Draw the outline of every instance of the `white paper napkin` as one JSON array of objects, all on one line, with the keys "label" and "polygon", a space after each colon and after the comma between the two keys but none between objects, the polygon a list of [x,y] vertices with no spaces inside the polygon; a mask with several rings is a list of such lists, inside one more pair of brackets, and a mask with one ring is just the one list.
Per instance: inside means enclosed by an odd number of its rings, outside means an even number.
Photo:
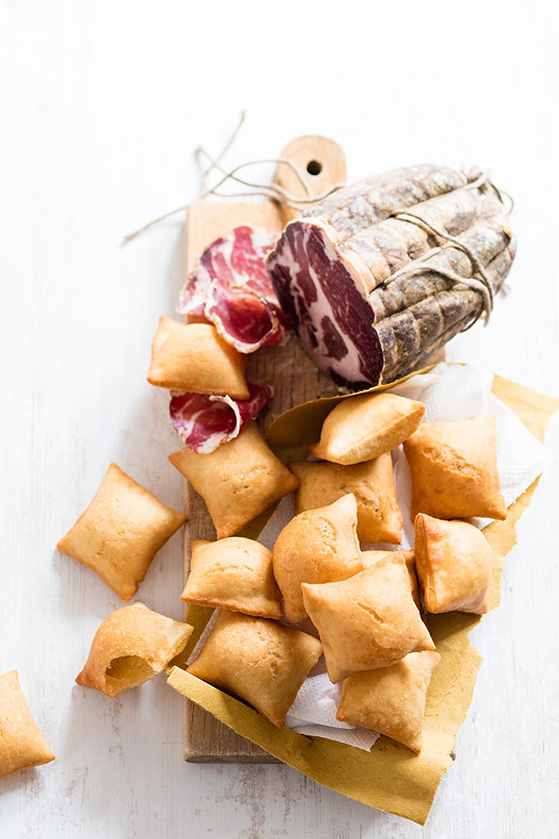
[{"label": "white paper napkin", "polygon": [[[470,418],[475,415],[496,415],[497,441],[497,463],[502,493],[508,507],[526,490],[553,458],[508,406],[491,393],[493,373],[478,365],[450,365],[441,362],[429,373],[418,376],[394,388],[393,393],[424,402],[426,406],[424,422],[452,421]],[[399,549],[411,548],[414,543],[414,528],[410,517],[411,495],[410,471],[402,447],[393,451],[394,477],[399,503],[404,519],[404,536]],[[471,521],[482,528],[490,523],[492,519],[476,519]],[[388,550],[395,546],[385,545]]]},{"label": "white paper napkin", "polygon": [[[513,503],[530,485],[552,459],[550,454],[507,406],[491,393],[493,373],[477,365],[450,365],[442,362],[431,371],[394,388],[392,392],[424,402],[426,406],[424,421],[429,422],[467,419],[474,415],[497,415],[497,458],[501,487],[507,506]],[[341,692],[341,685],[331,685],[322,659],[303,684],[287,716],[287,725],[302,734],[320,736],[348,743],[369,750],[379,736],[376,732],[338,722],[335,715]],[[401,445],[393,453],[395,482],[399,503],[404,519],[404,533],[401,546],[363,544],[362,549],[404,549],[412,547],[414,542],[414,530],[410,515],[411,489],[409,469]],[[282,500],[258,539],[271,548],[280,531],[293,515],[293,498]],[[492,520],[486,519],[471,520],[480,527],[486,526]]]},{"label": "white paper napkin", "polygon": [[341,696],[341,684],[332,684],[327,674],[323,657],[306,679],[287,715],[286,725],[300,733],[310,736],[320,736],[351,744],[367,750],[375,743],[379,736],[376,732],[336,720],[336,712]]}]

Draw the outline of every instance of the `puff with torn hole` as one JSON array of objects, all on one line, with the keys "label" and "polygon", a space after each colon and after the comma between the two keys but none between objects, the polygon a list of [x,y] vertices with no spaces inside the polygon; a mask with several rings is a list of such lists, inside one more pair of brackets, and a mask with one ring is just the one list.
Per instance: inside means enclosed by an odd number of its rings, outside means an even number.
[{"label": "puff with torn hole", "polygon": [[124,691],[137,686],[152,678],[163,670],[169,662],[183,650],[194,628],[188,624],[178,622],[149,609],[139,601],[111,613],[101,624],[94,637],[86,664],[76,679],[76,684],[98,690],[113,698]]}]

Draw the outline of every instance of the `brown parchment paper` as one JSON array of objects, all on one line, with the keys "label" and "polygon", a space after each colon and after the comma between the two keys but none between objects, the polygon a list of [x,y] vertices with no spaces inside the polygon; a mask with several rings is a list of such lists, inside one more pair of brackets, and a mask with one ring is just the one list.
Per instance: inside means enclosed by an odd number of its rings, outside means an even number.
[{"label": "brown parchment paper", "polygon": [[[186,619],[196,627],[188,647],[169,672],[168,684],[214,715],[222,722],[284,762],[318,782],[368,805],[424,824],[426,820],[441,778],[451,763],[456,735],[470,705],[481,656],[469,642],[468,634],[481,618],[461,613],[429,615],[428,624],[441,658],[430,685],[426,706],[423,748],[419,756],[384,736],[380,738],[370,752],[319,737],[309,738],[285,727],[279,729],[246,704],[186,673],[183,666],[214,610],[194,606],[189,609]],[[340,397],[309,402],[294,408],[277,419],[268,430],[268,441],[282,459],[305,456],[308,445],[317,440],[325,416]],[[496,375],[492,389],[494,394],[510,407],[541,442],[550,417],[559,407],[559,401]],[[483,530],[495,553],[494,572],[489,597],[490,609],[498,605],[500,597],[500,580],[506,555],[516,543],[515,524],[530,503],[537,484],[537,479],[509,509],[506,521],[493,523]],[[253,539],[264,525],[261,521],[250,528]]]}]

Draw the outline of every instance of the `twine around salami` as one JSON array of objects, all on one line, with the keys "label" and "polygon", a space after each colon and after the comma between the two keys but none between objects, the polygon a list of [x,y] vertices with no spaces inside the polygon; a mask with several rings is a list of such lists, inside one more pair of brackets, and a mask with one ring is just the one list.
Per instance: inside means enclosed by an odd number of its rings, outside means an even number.
[{"label": "twine around salami", "polygon": [[[385,286],[398,279],[408,276],[434,273],[445,278],[452,283],[465,285],[480,293],[483,302],[483,306],[480,314],[476,316],[460,331],[464,332],[470,329],[484,312],[484,324],[487,325],[493,308],[495,295],[493,287],[483,265],[476,255],[463,242],[444,231],[432,225],[419,215],[406,211],[393,214],[391,218],[414,224],[422,228],[426,232],[444,240],[446,244],[432,249],[427,253],[413,260],[384,281]],[[460,275],[450,270],[432,265],[428,261],[437,254],[448,248],[456,248],[464,252],[470,261],[472,272],[470,277]],[[493,189],[500,201],[504,203],[501,193],[490,180],[488,173],[484,172],[461,188],[463,190],[480,189],[486,185]]]}]

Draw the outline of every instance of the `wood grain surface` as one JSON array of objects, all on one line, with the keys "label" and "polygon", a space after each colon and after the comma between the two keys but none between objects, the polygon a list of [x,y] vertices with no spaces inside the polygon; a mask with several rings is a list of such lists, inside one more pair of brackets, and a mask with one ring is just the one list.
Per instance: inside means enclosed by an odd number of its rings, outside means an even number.
[{"label": "wood grain surface", "polygon": [[[263,422],[264,427],[295,404],[338,392],[331,380],[316,367],[302,350],[295,339],[291,339],[285,346],[264,347],[249,356],[247,370],[249,380],[273,385],[274,398]],[[186,258],[185,262],[187,278],[205,248],[217,238],[230,232],[236,226],[244,224],[280,231],[286,222],[286,211],[271,201],[238,202],[220,201],[196,201],[188,207],[185,229]],[[193,702],[185,699],[185,759],[190,762],[214,762],[275,763],[276,759],[256,745],[235,733]],[[339,146],[327,138],[306,135],[293,141],[278,155],[283,159],[294,160],[307,180],[311,194],[319,194],[333,184],[346,179],[344,155]],[[189,516],[185,536],[185,582],[189,572],[192,539],[215,540],[216,534],[205,504],[201,497],[186,483],[186,510]],[[275,177],[294,195],[305,195],[300,183],[290,170],[286,180],[284,166],[280,166]],[[307,171],[309,161],[316,165],[319,170],[316,176]]]}]

